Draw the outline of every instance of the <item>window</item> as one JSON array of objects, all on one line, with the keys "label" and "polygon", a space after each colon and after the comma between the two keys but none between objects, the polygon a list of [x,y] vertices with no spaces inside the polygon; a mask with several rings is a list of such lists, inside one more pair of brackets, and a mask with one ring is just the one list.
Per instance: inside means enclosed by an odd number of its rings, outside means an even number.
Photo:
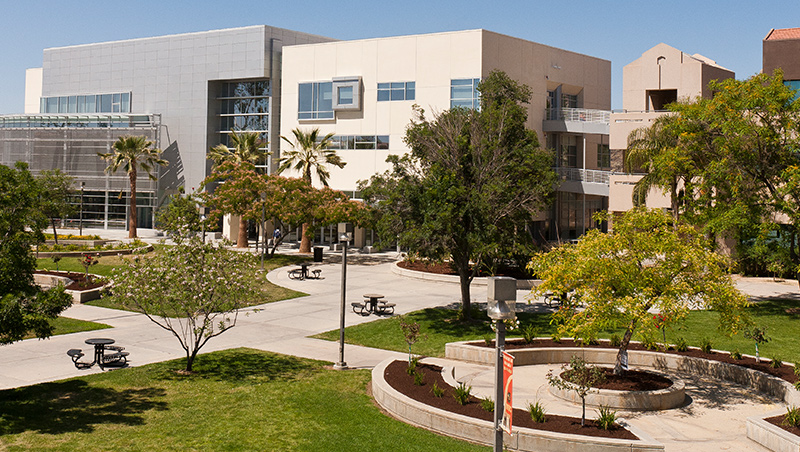
[{"label": "window", "polygon": [[610,168],[611,164],[611,159],[609,145],[607,144],[597,144],[597,164],[599,168]]},{"label": "window", "polygon": [[415,82],[411,81],[406,82],[378,83],[378,101],[392,101],[415,100]]},{"label": "window", "polygon": [[42,113],[130,113],[130,93],[114,93],[112,94],[45,97],[41,98],[40,111]]},{"label": "window", "polygon": [[450,104],[451,108],[458,107],[477,109],[480,109],[480,98],[478,90],[479,78],[472,79],[455,79],[451,80],[451,100]]},{"label": "window", "polygon": [[578,150],[577,137],[573,135],[567,135],[560,138],[560,166],[563,167],[574,168],[578,167]]},{"label": "window", "polygon": [[334,111],[345,110],[361,110],[361,104],[360,98],[361,88],[361,81],[360,77],[344,77],[342,78],[334,78],[332,82],[333,97],[332,108]]},{"label": "window", "polygon": [[562,108],[578,108],[578,96],[576,95],[566,94],[562,94]]},{"label": "window", "polygon": [[389,150],[389,136],[365,136],[343,135],[336,135],[331,138],[331,144],[330,149],[343,150]]},{"label": "window", "polygon": [[[270,106],[271,86],[269,80],[258,80],[256,81],[245,81],[223,82],[217,88],[218,95],[217,100],[219,104],[219,121],[220,143],[228,147],[232,145],[230,138],[231,131],[241,131],[258,132],[261,143],[261,149],[267,149],[269,142],[270,120]],[[266,170],[267,158],[256,162],[256,168],[260,170]]]},{"label": "window", "polygon": [[315,82],[313,83],[303,83],[299,84],[299,92],[298,119],[334,119],[332,96],[332,82]]}]

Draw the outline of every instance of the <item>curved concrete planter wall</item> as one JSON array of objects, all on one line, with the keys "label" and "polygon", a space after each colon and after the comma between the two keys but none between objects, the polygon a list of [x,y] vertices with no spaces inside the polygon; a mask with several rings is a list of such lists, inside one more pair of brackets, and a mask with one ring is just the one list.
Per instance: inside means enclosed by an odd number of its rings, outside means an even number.
[{"label": "curved concrete planter wall", "polygon": [[[84,290],[65,290],[65,292],[71,295],[74,303],[82,303],[101,298],[101,292],[112,285],[109,283],[102,287]],[[65,276],[60,276],[44,274],[38,274],[34,273],[34,283],[45,288],[49,288],[57,286],[60,283],[65,285],[65,286],[70,284],[74,281]],[[100,278],[101,276],[92,274],[93,277]]]},{"label": "curved concrete planter wall", "polygon": [[[683,405],[685,400],[685,383],[678,378],[660,374],[673,381],[673,386],[662,390],[646,391],[594,390],[586,395],[586,405],[597,407],[604,406],[617,409],[640,411],[653,411],[671,409]],[[579,405],[582,401],[575,391],[550,386],[548,391],[555,396]]]},{"label": "curved concrete planter wall", "polygon": [[95,256],[105,256],[128,255],[137,252],[148,252],[154,249],[152,245],[147,245],[147,246],[134,249],[106,250],[67,251],[61,252],[40,252],[36,253],[36,258],[49,258],[57,255],[63,257],[72,257],[79,258],[85,254],[89,254]]},{"label": "curved concrete planter wall", "polygon": [[[392,272],[401,276],[421,280],[443,282],[459,284],[461,279],[456,275],[448,275],[424,272],[406,269],[399,267],[396,262],[392,267]],[[541,283],[541,280],[520,280],[519,278],[516,282],[518,290],[523,290],[530,289]],[[485,286],[488,284],[488,278],[484,277],[477,277],[472,280],[472,285]]]},{"label": "curved concrete planter wall", "polygon": [[[418,426],[441,434],[485,445],[493,445],[493,423],[445,411],[416,401],[394,390],[384,379],[385,368],[395,359],[384,360],[372,370],[372,387],[373,395],[377,403],[394,417],[412,425]],[[504,444],[512,450],[527,451],[559,452],[566,451],[599,452],[664,451],[664,446],[648,438],[636,441],[601,438],[579,435],[571,435],[525,428],[515,428],[513,436],[504,435]],[[634,431],[639,438],[646,437],[642,432]]]}]

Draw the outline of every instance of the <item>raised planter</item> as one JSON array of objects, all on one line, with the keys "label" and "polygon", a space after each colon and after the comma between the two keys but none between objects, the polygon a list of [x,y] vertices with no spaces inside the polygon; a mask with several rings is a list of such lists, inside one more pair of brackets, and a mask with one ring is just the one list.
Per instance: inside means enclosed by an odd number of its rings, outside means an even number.
[{"label": "raised planter", "polygon": [[[373,395],[377,403],[394,417],[412,425],[418,426],[441,434],[484,445],[492,445],[494,437],[493,423],[435,408],[412,399],[397,391],[384,380],[385,369],[394,359],[384,360],[372,370],[372,387]],[[664,447],[636,429],[625,426],[641,439],[639,440],[625,440],[565,434],[518,427],[514,427],[514,436],[504,435],[504,444],[510,449],[524,451],[560,452],[565,451],[600,452],[663,451]],[[442,373],[447,380],[448,372]]]},{"label": "raised planter", "polygon": [[[789,382],[762,372],[736,365],[694,357],[648,351],[628,350],[628,362],[630,367],[648,367],[664,372],[683,372],[733,382],[782,400],[789,405],[800,405],[800,392]],[[614,365],[617,349],[562,347],[510,349],[506,351],[515,357],[514,366],[538,364],[567,363],[573,355],[581,357],[589,364]],[[445,358],[479,363],[493,366],[496,352],[493,348],[477,346],[470,342],[457,342],[446,344]]]},{"label": "raised planter", "polygon": [[[101,298],[102,291],[110,287],[112,283],[110,283],[100,287],[83,290],[73,290],[67,289],[64,291],[72,297],[74,303],[82,303]],[[74,281],[66,276],[62,276],[34,273],[34,283],[45,288],[50,288],[62,284],[66,286],[72,283]],[[90,275],[99,278],[101,277],[98,275]]]},{"label": "raised planter", "polygon": [[[449,275],[425,272],[401,268],[396,263],[391,267],[393,273],[405,277],[422,280],[460,284],[459,276],[455,275]],[[541,284],[541,280],[528,280],[516,279],[516,288],[519,290],[527,290]],[[488,277],[475,277],[472,282],[472,285],[485,286],[488,284]]]},{"label": "raised planter", "polygon": [[148,245],[143,247],[132,249],[106,250],[69,251],[51,252],[40,252],[36,253],[37,258],[47,258],[55,256],[68,257],[80,257],[86,254],[97,256],[105,256],[128,255],[137,252],[148,252],[154,249],[152,245]]},{"label": "raised planter", "polygon": [[[685,400],[685,384],[682,380],[665,374],[658,373],[673,382],[672,386],[665,389],[649,391],[628,391],[601,389],[594,389],[585,396],[586,405],[597,407],[604,406],[616,409],[640,411],[654,411],[672,409],[683,405]],[[577,404],[581,403],[581,399],[574,391],[560,388],[551,385],[549,389],[550,393],[557,397]]]},{"label": "raised planter", "polygon": [[792,434],[766,421],[765,418],[776,416],[785,413],[785,411],[777,411],[760,416],[747,418],[746,425],[747,437],[772,451],[779,452],[796,452],[800,451],[800,437]]},{"label": "raised planter", "polygon": [[[62,239],[57,243],[60,245],[84,245],[92,248],[96,246],[102,246],[109,242],[116,241],[116,240],[101,239],[95,240],[88,240],[66,239]],[[51,245],[51,246],[55,244],[55,240],[46,240],[44,244]]]}]

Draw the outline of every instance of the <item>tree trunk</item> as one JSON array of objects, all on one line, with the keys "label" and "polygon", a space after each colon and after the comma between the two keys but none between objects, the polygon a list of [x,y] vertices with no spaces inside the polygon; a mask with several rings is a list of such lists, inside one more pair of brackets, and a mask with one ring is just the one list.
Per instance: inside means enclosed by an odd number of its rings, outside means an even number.
[{"label": "tree trunk", "polygon": [[623,375],[625,371],[622,366],[622,356],[627,352],[628,346],[632,336],[633,328],[635,325],[633,321],[632,321],[628,328],[627,328],[620,345],[618,353],[615,360],[615,364],[613,373],[618,376]]},{"label": "tree trunk", "polygon": [[51,223],[53,228],[54,234],[54,238],[55,244],[58,244],[57,232],[56,227],[56,223],[54,218],[51,218]]},{"label": "tree trunk", "polygon": [[582,413],[581,426],[584,427],[585,425],[585,409],[586,407],[585,396],[583,397],[581,397],[582,405]]},{"label": "tree trunk", "polygon": [[308,223],[304,223],[302,226],[302,234],[300,246],[299,253],[303,253],[307,254],[311,253],[311,242],[308,233],[310,229],[311,225]]},{"label": "tree trunk", "polygon": [[239,218],[239,229],[237,237],[237,243],[236,248],[249,248],[249,243],[247,231],[248,223],[246,219],[242,215]]},{"label": "tree trunk", "polygon": [[135,161],[130,161],[131,171],[129,172],[130,190],[130,205],[129,228],[129,238],[137,238],[137,227],[138,223],[137,212],[137,201],[136,194],[137,184],[136,180],[137,174],[135,167],[136,163]]},{"label": "tree trunk", "polygon": [[461,295],[462,306],[461,310],[460,317],[465,320],[471,319],[471,308],[470,285],[471,281],[470,279],[469,260],[460,258],[455,256],[451,256],[459,276]]}]

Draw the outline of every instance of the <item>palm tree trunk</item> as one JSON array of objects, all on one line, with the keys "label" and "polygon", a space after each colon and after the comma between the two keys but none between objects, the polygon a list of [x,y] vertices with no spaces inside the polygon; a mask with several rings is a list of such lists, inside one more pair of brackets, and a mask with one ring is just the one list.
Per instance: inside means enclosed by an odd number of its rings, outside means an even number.
[{"label": "palm tree trunk", "polygon": [[249,248],[249,243],[247,231],[248,223],[246,219],[242,215],[239,218],[239,229],[237,237],[237,243],[236,248]]},{"label": "palm tree trunk", "polygon": [[130,205],[129,228],[129,238],[137,238],[137,228],[138,222],[137,213],[136,182],[137,174],[135,166],[135,161],[131,161],[131,171],[129,172],[130,190]]},{"label": "palm tree trunk", "polygon": [[307,253],[305,254],[311,253],[311,245],[310,238],[308,232],[311,226],[309,223],[304,223],[302,226],[302,234],[300,246],[299,253]]}]

